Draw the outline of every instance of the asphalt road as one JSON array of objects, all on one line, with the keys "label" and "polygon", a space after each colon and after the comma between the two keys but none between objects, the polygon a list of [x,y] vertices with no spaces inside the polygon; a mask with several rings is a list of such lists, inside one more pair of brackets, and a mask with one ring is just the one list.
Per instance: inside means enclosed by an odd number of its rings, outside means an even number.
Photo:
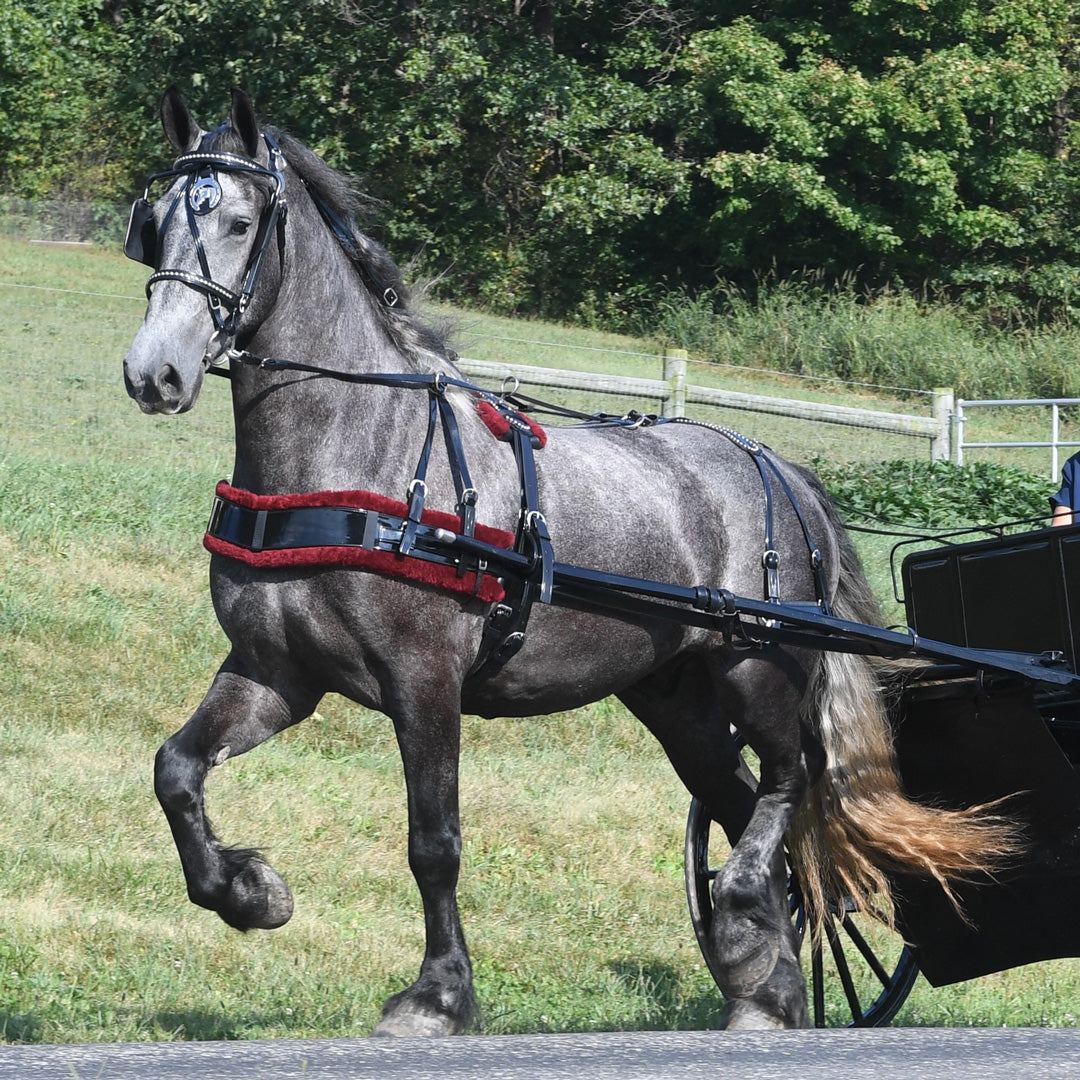
[{"label": "asphalt road", "polygon": [[683,1032],[481,1037],[429,1040],[292,1040],[240,1042],[91,1044],[0,1047],[0,1080],[311,1080],[662,1080],[826,1080],[951,1080],[970,1077],[974,1080],[1080,1079],[1080,1030],[1018,1029],[882,1029],[762,1033]]}]

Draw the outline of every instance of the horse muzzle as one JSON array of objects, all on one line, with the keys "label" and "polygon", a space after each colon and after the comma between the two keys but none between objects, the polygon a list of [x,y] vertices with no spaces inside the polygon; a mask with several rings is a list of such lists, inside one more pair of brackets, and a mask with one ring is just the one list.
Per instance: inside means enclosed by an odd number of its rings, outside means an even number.
[{"label": "horse muzzle", "polygon": [[124,362],[124,382],[128,393],[144,413],[179,414],[187,411],[196,403],[201,387],[204,368],[199,364],[193,377],[185,377],[177,366],[170,363],[163,363],[149,370],[139,368],[128,355]]}]

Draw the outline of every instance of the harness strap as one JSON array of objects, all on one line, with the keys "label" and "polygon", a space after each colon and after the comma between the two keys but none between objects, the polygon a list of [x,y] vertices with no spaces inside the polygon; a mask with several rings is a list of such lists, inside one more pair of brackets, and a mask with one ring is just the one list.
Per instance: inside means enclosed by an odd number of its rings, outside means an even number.
[{"label": "harness strap", "polygon": [[769,603],[780,603],[780,587],[779,578],[780,556],[774,545],[774,518],[772,489],[765,463],[768,459],[764,455],[763,449],[759,446],[749,453],[756,466],[762,483],[764,498],[764,548],[761,561],[764,572],[765,597]]},{"label": "harness strap", "polygon": [[532,432],[513,425],[508,431],[518,466],[521,495],[521,509],[514,550],[528,559],[529,572],[518,575],[508,575],[504,580],[506,599],[495,606],[484,625],[479,650],[467,677],[487,676],[509,661],[524,645],[526,628],[534,601],[551,604],[554,578],[554,552],[546,521],[539,509],[539,495]]},{"label": "harness strap", "polygon": [[438,403],[433,391],[429,396],[429,414],[426,434],[414,475],[407,489],[407,519],[400,543],[400,553],[405,556],[410,553],[414,545],[418,526],[420,522],[427,490],[426,481],[427,470],[434,439],[434,435],[439,416]]},{"label": "harness strap", "polygon": [[457,418],[452,406],[443,391],[437,398],[438,406],[449,463],[458,501],[456,509],[462,521],[462,534],[472,537],[475,529],[475,510],[478,494],[472,482],[467,463]]},{"label": "harness strap", "polygon": [[825,580],[823,557],[811,534],[800,504],[786,479],[763,445],[725,426],[684,417],[664,418],[663,422],[681,423],[704,427],[722,435],[749,454],[758,468],[765,494],[765,549],[762,556],[762,562],[765,573],[765,591],[768,602],[780,603],[779,580],[780,556],[773,546],[773,497],[768,472],[772,473],[779,482],[799,522],[809,553],[809,561],[819,608],[825,615],[832,612]]},{"label": "harness strap", "polygon": [[831,614],[831,606],[828,595],[828,591],[824,577],[824,561],[819,548],[813,540],[800,503],[795,497],[788,482],[771,458],[766,456],[769,467],[780,483],[796,515],[809,551],[809,561],[815,585],[815,591],[821,610],[826,614]]},{"label": "harness strap", "polygon": [[157,271],[148,278],[146,288],[148,298],[154,284],[162,281],[175,280],[203,292],[208,298],[208,302],[212,298],[230,305],[238,305],[241,299],[240,295],[208,278],[180,269],[165,269]]},{"label": "harness strap", "polygon": [[551,540],[545,517],[541,511],[535,462],[531,438],[515,431],[514,446],[519,468],[522,494],[522,515],[518,531],[519,541],[527,541],[538,560],[533,582],[538,588],[540,603],[551,604],[554,558]]}]

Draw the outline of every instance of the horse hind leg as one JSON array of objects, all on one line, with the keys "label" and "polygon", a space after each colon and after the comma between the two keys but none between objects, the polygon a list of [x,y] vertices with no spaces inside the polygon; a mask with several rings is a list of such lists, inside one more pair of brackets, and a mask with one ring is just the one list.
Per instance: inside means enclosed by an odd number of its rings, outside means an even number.
[{"label": "horse hind leg", "polygon": [[205,811],[204,786],[209,769],[245,752],[310,714],[319,696],[307,693],[291,703],[270,687],[241,673],[229,659],[218,673],[208,693],[189,721],[160,747],[155,762],[155,792],[168,821],[178,851],[191,901],[216,912],[227,924],[239,930],[276,928],[289,920],[293,910],[292,896],[282,876],[262,858],[257,849],[224,847],[216,837]]},{"label": "horse hind leg", "polygon": [[[714,911],[709,940],[718,982],[727,1003],[722,1024],[726,1028],[780,1028],[809,1026],[805,983],[798,960],[799,941],[790,918],[783,841],[785,829],[805,791],[807,772],[797,718],[802,672],[785,657],[780,669],[757,658],[734,664],[729,656],[715,666],[698,657],[673,665],[620,696],[658,739],[688,790],[708,807],[733,844],[732,854],[713,886]],[[756,786],[730,733],[733,720],[743,730],[762,759],[762,782]]]},{"label": "horse hind leg", "polygon": [[741,712],[732,718],[760,760],[760,780],[753,815],[713,885],[714,917],[712,927],[713,948],[719,960],[721,989],[727,1000],[723,1024],[728,1029],[809,1027],[805,982],[798,959],[800,943],[789,913],[784,836],[806,793],[812,769],[817,769],[819,748],[808,743],[798,715],[805,687],[804,672],[791,654],[777,651],[765,658],[746,660],[724,675],[741,700]]}]

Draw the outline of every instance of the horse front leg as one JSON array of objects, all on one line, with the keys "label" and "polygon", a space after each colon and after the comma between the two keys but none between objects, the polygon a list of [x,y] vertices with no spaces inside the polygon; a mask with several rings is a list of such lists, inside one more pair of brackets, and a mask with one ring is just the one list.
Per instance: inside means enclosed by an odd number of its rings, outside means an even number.
[{"label": "horse front leg", "polygon": [[458,1034],[468,1028],[476,1014],[472,972],[458,910],[456,894],[461,854],[458,777],[460,744],[460,698],[449,701],[443,688],[415,708],[395,715],[395,728],[402,757],[408,797],[408,862],[421,894],[425,923],[425,953],[418,979],[410,987],[390,998],[384,1005],[382,1018],[372,1033],[376,1036],[437,1036]]},{"label": "horse front leg", "polygon": [[290,892],[281,875],[262,859],[256,849],[224,847],[215,835],[205,812],[204,783],[210,768],[247,751],[310,714],[319,701],[316,693],[297,693],[288,701],[280,692],[244,673],[232,654],[216,675],[210,690],[188,722],[161,746],[155,759],[155,791],[170,826],[180,858],[190,901],[216,912],[230,926],[243,931],[254,928],[270,929],[283,925],[292,916],[293,904]]}]

